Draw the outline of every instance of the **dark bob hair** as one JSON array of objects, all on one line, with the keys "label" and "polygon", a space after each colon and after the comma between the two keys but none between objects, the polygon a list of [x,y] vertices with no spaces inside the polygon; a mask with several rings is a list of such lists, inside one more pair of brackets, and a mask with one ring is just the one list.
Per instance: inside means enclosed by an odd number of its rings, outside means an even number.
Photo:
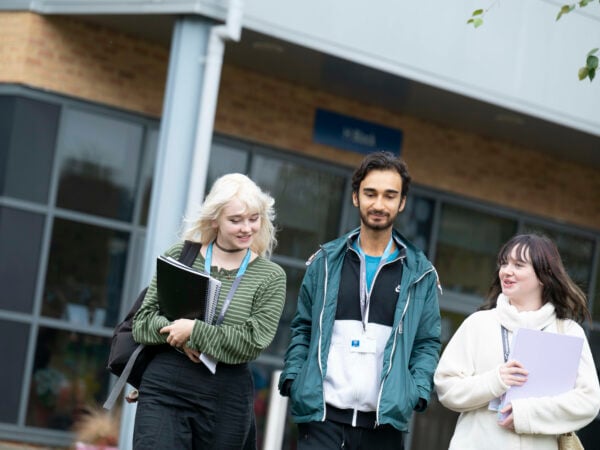
[{"label": "dark bob hair", "polygon": [[588,309],[586,296],[579,286],[571,279],[565,269],[558,250],[554,242],[546,236],[539,234],[521,234],[513,237],[502,247],[498,255],[496,272],[490,288],[487,300],[480,309],[493,309],[496,305],[498,296],[502,291],[499,275],[500,266],[506,262],[509,256],[514,250],[520,260],[531,263],[537,277],[542,284],[542,304],[550,302],[554,305],[557,318],[562,319],[571,319],[581,323],[586,319],[592,320]]}]

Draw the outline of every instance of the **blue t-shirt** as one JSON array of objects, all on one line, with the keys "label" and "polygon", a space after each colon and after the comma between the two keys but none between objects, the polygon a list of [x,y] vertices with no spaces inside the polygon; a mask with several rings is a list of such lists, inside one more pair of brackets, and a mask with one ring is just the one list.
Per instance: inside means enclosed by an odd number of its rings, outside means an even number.
[{"label": "blue t-shirt", "polygon": [[[370,291],[372,284],[374,278],[382,256],[373,256],[367,255],[362,252],[364,254],[366,267],[366,274],[367,290]],[[400,254],[397,247],[389,256],[387,259],[389,261],[393,260]],[[360,254],[361,250],[357,240],[354,241],[353,246]]]}]

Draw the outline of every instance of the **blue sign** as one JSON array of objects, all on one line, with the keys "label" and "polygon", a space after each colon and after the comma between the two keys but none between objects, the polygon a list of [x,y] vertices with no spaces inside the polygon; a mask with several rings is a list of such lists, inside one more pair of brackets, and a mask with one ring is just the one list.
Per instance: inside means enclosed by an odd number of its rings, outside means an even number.
[{"label": "blue sign", "polygon": [[317,109],[315,117],[313,136],[313,141],[325,145],[366,154],[375,151],[388,151],[400,156],[403,134],[401,130],[388,127],[321,109]]}]

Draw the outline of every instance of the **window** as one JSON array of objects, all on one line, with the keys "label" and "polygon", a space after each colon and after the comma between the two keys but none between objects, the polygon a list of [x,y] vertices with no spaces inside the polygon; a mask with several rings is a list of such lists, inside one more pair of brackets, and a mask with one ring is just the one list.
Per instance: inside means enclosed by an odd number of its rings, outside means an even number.
[{"label": "window", "polygon": [[[595,278],[595,289],[590,300],[592,304],[592,312],[594,321],[600,321],[600,261],[597,265],[597,268]],[[597,259],[597,261],[600,260],[600,255]]]},{"label": "window", "polygon": [[89,405],[101,404],[105,399],[108,387],[109,375],[105,368],[110,346],[109,338],[46,327],[40,327],[38,334],[35,357],[30,389],[26,423],[31,426],[61,430],[70,430],[77,419]]},{"label": "window", "polygon": [[[144,230],[136,225],[146,221],[158,134],[156,121],[24,88],[14,88],[20,94],[0,95],[0,279],[4,294],[0,298],[0,353],[11,364],[5,365],[0,393],[0,422],[16,431],[2,431],[2,437],[15,437],[28,427],[36,427],[37,440],[68,444],[71,438],[68,432],[84,407],[101,403],[107,396],[110,378],[105,368],[112,329],[118,319],[125,290],[131,290],[138,272],[137,267]],[[44,429],[56,430],[46,435]]]},{"label": "window", "polygon": [[2,381],[0,385],[0,422],[13,423],[17,422],[19,415],[20,393],[22,392],[20,388],[22,381],[25,377],[25,367],[27,356],[27,351],[29,339],[30,325],[13,321],[0,319],[0,354],[3,360],[2,369]]},{"label": "window", "polygon": [[426,254],[428,255],[433,223],[435,203],[433,199],[428,198],[417,193],[409,192],[404,211],[400,213],[395,222],[395,226],[405,237]]},{"label": "window", "polygon": [[517,221],[495,216],[464,207],[446,203],[442,205],[441,220],[437,245],[435,265],[444,287],[455,292],[483,297],[487,294],[496,266],[496,260],[497,254],[502,245],[515,233],[517,226]]},{"label": "window", "polygon": [[54,224],[44,294],[42,312],[44,316],[59,318],[80,326],[112,327],[116,325],[120,307],[128,240],[127,234],[101,227],[57,218]]},{"label": "window", "polygon": [[4,195],[18,199],[41,203],[46,203],[48,199],[50,178],[56,137],[58,120],[60,108],[55,105],[22,97],[0,96],[0,150],[0,195]]},{"label": "window", "polygon": [[528,224],[525,227],[525,232],[536,232],[544,234],[554,241],[557,247],[566,270],[575,283],[587,294],[589,285],[592,275],[591,270],[594,251],[594,240],[578,236],[571,233],[562,232],[547,226]]},{"label": "window", "polygon": [[133,202],[139,164],[142,138],[142,127],[138,124],[131,123],[92,113],[68,109],[63,114],[63,126],[61,142],[59,146],[60,164],[60,177],[57,198],[57,206],[82,212],[127,221],[132,220]]},{"label": "window", "polygon": [[277,253],[304,260],[317,250],[319,245],[337,236],[341,212],[345,182],[345,177],[308,164],[300,164],[278,158],[256,155],[252,161],[251,178],[275,198],[277,215],[276,222],[280,230]]},{"label": "window", "polygon": [[0,281],[3,291],[0,309],[31,314],[33,309],[33,304],[41,251],[44,222],[43,215],[14,208],[0,206]]}]

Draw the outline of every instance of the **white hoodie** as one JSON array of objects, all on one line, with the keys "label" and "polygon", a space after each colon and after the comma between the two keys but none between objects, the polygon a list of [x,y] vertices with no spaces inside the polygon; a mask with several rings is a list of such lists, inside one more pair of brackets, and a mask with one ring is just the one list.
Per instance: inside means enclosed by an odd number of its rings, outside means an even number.
[{"label": "white hoodie", "polygon": [[477,312],[466,318],[445,348],[434,376],[434,381],[439,399],[445,407],[461,413],[450,445],[450,450],[512,450],[557,450],[557,434],[580,429],[592,421],[600,409],[600,387],[590,348],[582,327],[574,321],[565,320],[561,332],[565,334],[583,337],[584,343],[575,388],[567,393],[552,397],[518,399],[512,403],[515,431],[511,431],[497,425],[497,412],[488,409],[489,402],[503,394],[508,388],[500,378],[499,368],[504,362],[501,329],[502,324],[509,332],[509,342],[517,328],[528,328],[558,333],[554,306],[548,303],[536,311],[520,312],[509,304],[507,297],[500,293],[495,309]]}]

